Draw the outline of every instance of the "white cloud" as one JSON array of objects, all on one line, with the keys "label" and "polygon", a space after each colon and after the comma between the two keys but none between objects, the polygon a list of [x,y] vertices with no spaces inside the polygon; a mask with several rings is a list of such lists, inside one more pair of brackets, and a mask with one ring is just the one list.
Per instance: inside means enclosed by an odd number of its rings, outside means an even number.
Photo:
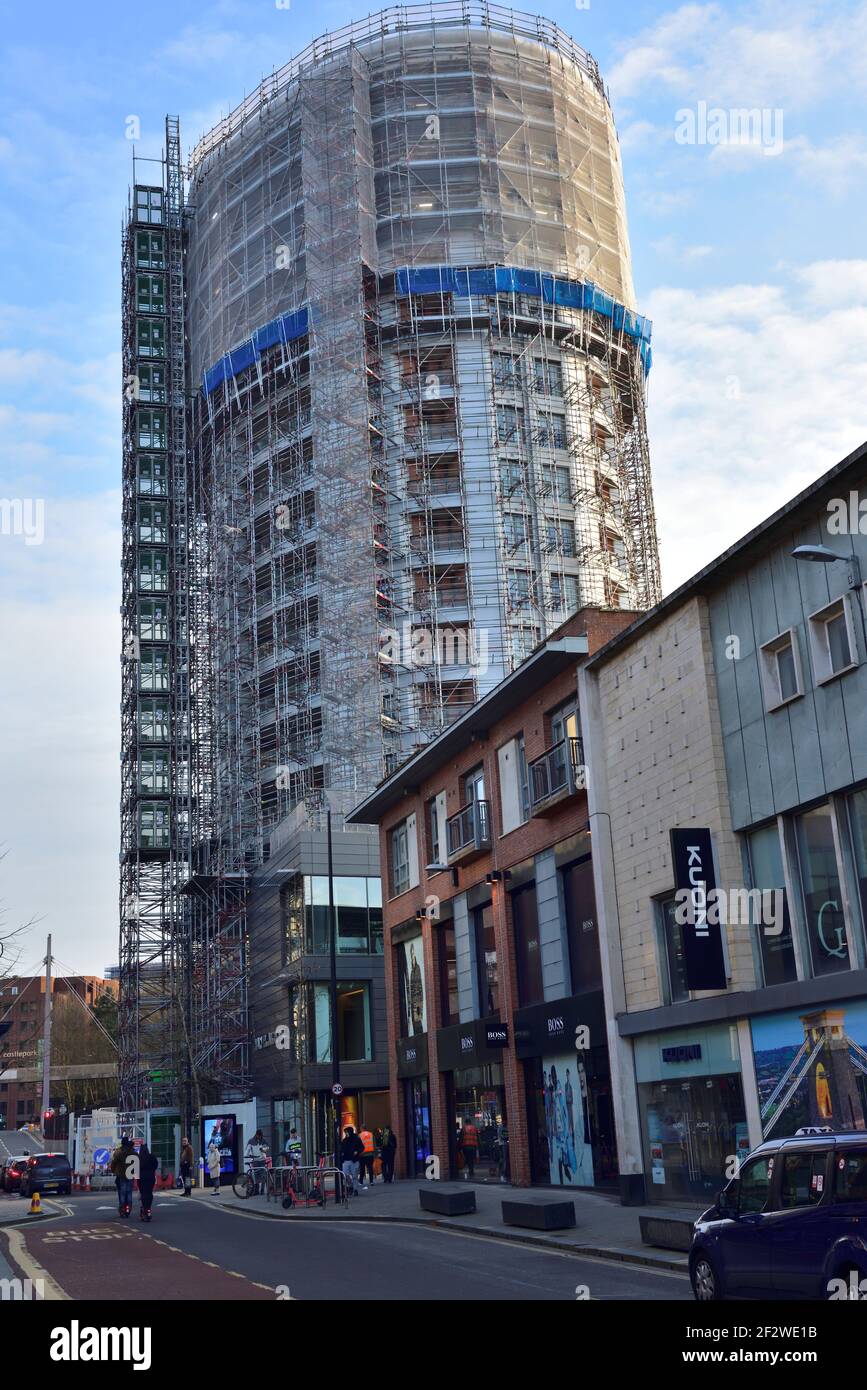
[{"label": "white cloud", "polygon": [[840,270],[821,262],[803,267],[787,286],[745,284],[706,292],[664,288],[652,293],[644,306],[654,322],[654,364],[650,379],[649,422],[654,485],[666,591],[677,586],[862,442],[867,434],[863,406],[867,393],[867,263],[845,262],[845,280],[855,288],[851,297],[831,294],[823,306],[819,290],[826,280],[840,282]]}]

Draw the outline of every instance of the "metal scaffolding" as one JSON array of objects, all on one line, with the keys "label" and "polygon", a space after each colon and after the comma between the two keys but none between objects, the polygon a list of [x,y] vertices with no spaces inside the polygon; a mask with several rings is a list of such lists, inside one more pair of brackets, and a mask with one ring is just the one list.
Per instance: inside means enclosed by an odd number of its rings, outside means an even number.
[{"label": "metal scaffolding", "polygon": [[[295,809],[342,811],[487,691],[579,606],[644,609],[660,595],[645,416],[650,326],[635,312],[617,136],[596,62],[552,24],[495,5],[448,3],[395,7],[324,38],[270,78],[192,151],[185,208],[177,122],[169,121],[162,183],[136,189],[124,240],[124,374],[148,377],[150,396],[124,404],[124,644],[140,640],[149,655],[124,661],[121,939],[122,1101],[132,1108],[156,1093],[148,1075],[190,1073],[228,1099],[247,1094],[245,893],[249,876],[269,858],[272,831]],[[141,265],[138,237],[163,236],[162,265]]]}]

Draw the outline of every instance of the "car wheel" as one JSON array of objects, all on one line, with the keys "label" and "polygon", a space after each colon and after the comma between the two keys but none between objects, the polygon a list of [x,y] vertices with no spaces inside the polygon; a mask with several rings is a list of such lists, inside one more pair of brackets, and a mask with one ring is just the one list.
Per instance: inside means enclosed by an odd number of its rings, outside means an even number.
[{"label": "car wheel", "polygon": [[691,1267],[690,1275],[694,1296],[697,1301],[718,1301],[721,1296],[719,1280],[714,1267],[707,1255],[702,1253],[696,1258]]}]

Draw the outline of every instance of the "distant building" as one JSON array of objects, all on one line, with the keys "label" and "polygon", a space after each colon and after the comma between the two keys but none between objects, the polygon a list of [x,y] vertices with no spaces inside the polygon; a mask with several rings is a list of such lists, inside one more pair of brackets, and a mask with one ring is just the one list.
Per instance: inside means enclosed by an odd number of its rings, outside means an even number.
[{"label": "distant building", "polygon": [[[12,1026],[0,1035],[0,1115],[9,1129],[15,1129],[26,1123],[40,1121],[42,1094],[41,1074],[35,1077],[30,1074],[41,1066],[45,995],[45,976],[0,976],[0,1020]],[[62,1000],[77,1009],[72,991],[91,1009],[103,995],[118,998],[118,981],[92,976],[52,978],[52,997],[55,1002]],[[109,1089],[113,1097],[116,1093],[116,1081],[112,1080]],[[86,1055],[77,1061],[82,1065],[90,1061]],[[58,1104],[63,1104],[59,1085],[57,1089]],[[52,1100],[56,1091],[52,1085]]]}]

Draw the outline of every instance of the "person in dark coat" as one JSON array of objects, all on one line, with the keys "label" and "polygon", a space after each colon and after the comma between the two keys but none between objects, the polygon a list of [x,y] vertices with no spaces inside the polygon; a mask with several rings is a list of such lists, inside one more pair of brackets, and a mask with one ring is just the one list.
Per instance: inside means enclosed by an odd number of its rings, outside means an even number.
[{"label": "person in dark coat", "polygon": [[143,1143],[138,1153],[139,1174],[140,1220],[150,1220],[158,1162],[156,1156],[151,1153],[147,1145]]},{"label": "person in dark coat", "polygon": [[345,1127],[339,1151],[339,1160],[348,1192],[353,1196],[357,1194],[358,1169],[359,1158],[364,1151],[364,1147],[352,1125]]},{"label": "person in dark coat", "polygon": [[383,1182],[392,1183],[394,1179],[394,1168],[397,1143],[396,1136],[390,1126],[385,1126],[382,1132],[380,1145]]},{"label": "person in dark coat", "polygon": [[192,1176],[194,1161],[194,1154],[192,1146],[188,1137],[183,1137],[180,1151],[179,1174],[183,1184],[184,1196],[191,1196],[192,1182]]}]

